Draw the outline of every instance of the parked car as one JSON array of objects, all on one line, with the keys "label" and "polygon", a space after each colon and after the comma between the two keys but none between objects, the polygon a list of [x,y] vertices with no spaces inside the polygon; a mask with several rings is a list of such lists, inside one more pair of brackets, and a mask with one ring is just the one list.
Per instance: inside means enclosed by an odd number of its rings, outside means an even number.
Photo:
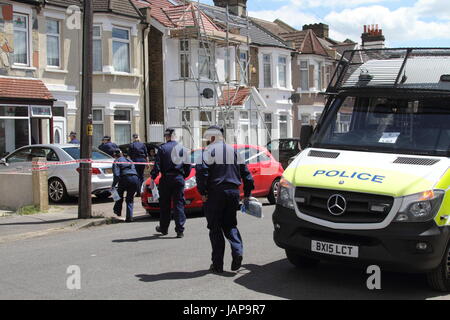
[{"label": "parked car", "polygon": [[282,165],[285,170],[289,164],[289,160],[293,157],[300,153],[301,149],[300,148],[300,139],[291,138],[289,139],[276,139],[269,142],[266,147],[273,155],[277,159],[275,160],[279,161]]},{"label": "parked car", "polygon": [[[284,171],[281,165],[271,154],[266,148],[258,146],[248,145],[233,145],[244,158],[253,177],[255,182],[255,188],[251,195],[255,197],[266,197],[272,205],[276,202],[279,181]],[[186,201],[185,210],[192,211],[201,210],[203,205],[201,197],[197,189],[196,177],[195,176],[196,172],[193,167],[190,174],[186,179],[185,196]],[[159,213],[159,203],[151,203],[152,195],[150,187],[151,177],[142,185],[141,192],[141,198],[143,206],[149,214]],[[198,149],[193,151],[191,155],[191,159],[193,163],[200,157],[202,150]],[[160,177],[157,177],[154,183],[159,184]],[[241,197],[243,197],[243,186],[241,186]]]},{"label": "parked car", "polygon": [[[0,160],[0,170],[15,171],[20,171],[32,168],[32,159],[38,157],[46,158],[50,165],[48,167],[48,186],[49,198],[52,202],[59,203],[64,201],[70,196],[78,196],[79,190],[79,163],[72,163],[60,165],[52,165],[52,162],[63,162],[76,160],[80,160],[80,149],[79,145],[69,144],[58,145],[52,144],[45,144],[41,145],[33,145],[22,147]],[[102,161],[102,163],[92,163],[92,193],[100,198],[105,198],[110,196],[109,190],[112,184],[113,178],[112,164],[115,159],[95,148],[92,153],[92,159]]]}]

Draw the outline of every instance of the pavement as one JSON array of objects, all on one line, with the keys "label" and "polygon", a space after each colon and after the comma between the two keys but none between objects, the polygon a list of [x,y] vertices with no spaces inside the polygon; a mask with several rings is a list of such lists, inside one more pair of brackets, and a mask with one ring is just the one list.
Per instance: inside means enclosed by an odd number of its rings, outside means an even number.
[{"label": "pavement", "polygon": [[[20,215],[5,211],[0,211],[0,243],[25,239],[48,235],[54,233],[75,231],[86,228],[108,224],[124,222],[125,212],[125,203],[122,217],[118,217],[113,214],[112,210],[114,202],[110,199],[99,199],[93,198],[92,219],[78,219],[78,210],[77,199],[72,199],[65,203],[51,206],[49,212],[29,215]],[[147,215],[140,202],[140,198],[135,198],[135,219],[145,218]]]}]

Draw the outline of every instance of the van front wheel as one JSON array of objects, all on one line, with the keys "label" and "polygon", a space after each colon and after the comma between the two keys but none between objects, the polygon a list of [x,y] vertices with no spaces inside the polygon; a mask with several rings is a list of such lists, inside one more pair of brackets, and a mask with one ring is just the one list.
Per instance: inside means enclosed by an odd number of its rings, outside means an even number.
[{"label": "van front wheel", "polygon": [[298,268],[303,269],[305,269],[317,267],[320,262],[320,260],[314,259],[301,255],[290,250],[286,250],[286,254],[288,261]]},{"label": "van front wheel", "polygon": [[450,242],[446,248],[446,252],[438,268],[434,270],[427,274],[428,284],[435,290],[443,292],[450,292]]}]

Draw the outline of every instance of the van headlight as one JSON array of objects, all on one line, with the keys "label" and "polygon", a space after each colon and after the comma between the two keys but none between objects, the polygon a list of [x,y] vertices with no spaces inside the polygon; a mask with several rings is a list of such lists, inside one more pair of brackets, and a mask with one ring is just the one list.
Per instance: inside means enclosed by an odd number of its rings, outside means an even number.
[{"label": "van headlight", "polygon": [[197,186],[196,179],[195,175],[194,177],[191,178],[185,181],[185,189],[191,189]]},{"label": "van headlight", "polygon": [[286,208],[294,210],[295,209],[294,204],[294,199],[295,187],[288,181],[284,178],[283,177],[280,181],[279,186],[277,202],[277,204]]},{"label": "van headlight", "polygon": [[420,193],[419,193],[404,197],[401,208],[395,219],[396,222],[425,222],[434,219],[440,208],[445,194],[445,192],[441,190],[432,190]]}]

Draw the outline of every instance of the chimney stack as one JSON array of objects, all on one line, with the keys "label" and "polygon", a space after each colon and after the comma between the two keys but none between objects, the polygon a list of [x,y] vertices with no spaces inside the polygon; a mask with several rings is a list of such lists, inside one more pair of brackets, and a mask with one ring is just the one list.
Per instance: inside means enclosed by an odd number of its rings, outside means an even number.
[{"label": "chimney stack", "polygon": [[329,38],[329,26],[326,24],[320,23],[316,23],[318,24],[313,24],[305,25],[303,26],[303,30],[307,30],[309,29],[313,30],[317,37],[324,39]]},{"label": "chimney stack", "polygon": [[214,5],[218,7],[226,8],[228,4],[228,9],[231,14],[244,17],[247,15],[247,0],[214,0]]},{"label": "chimney stack", "polygon": [[374,25],[364,25],[364,31],[361,37],[362,41],[362,48],[365,49],[381,49],[385,47],[385,38],[383,34],[382,29],[380,29],[378,24]]}]

